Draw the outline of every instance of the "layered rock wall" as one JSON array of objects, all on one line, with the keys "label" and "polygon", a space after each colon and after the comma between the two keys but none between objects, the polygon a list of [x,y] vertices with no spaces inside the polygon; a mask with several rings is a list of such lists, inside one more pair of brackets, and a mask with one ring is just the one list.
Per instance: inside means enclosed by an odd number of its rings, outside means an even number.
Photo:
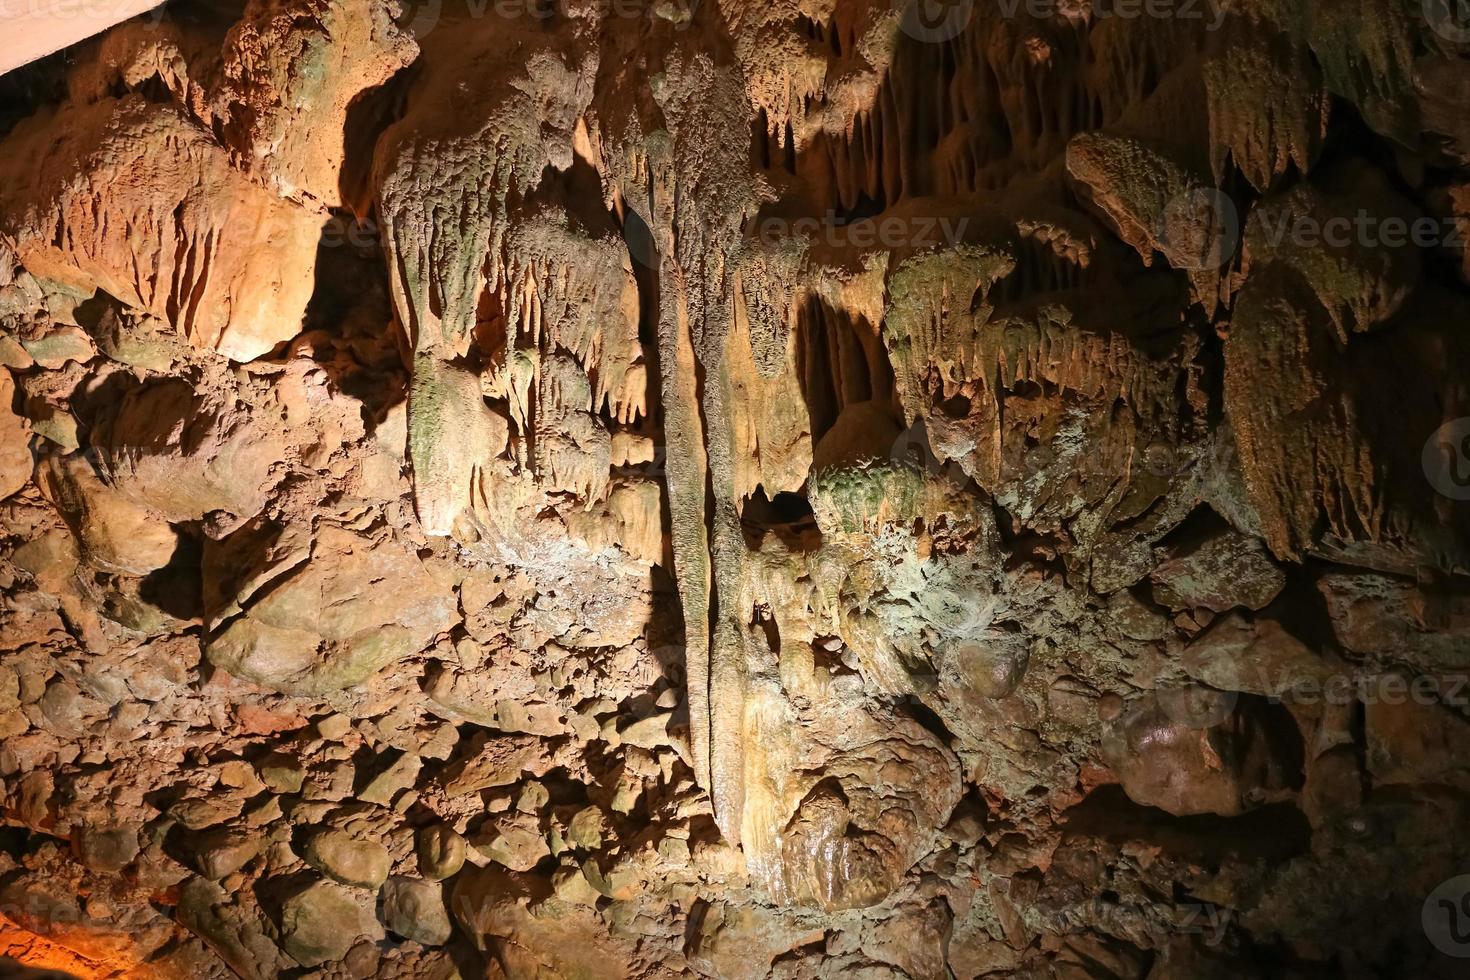
[{"label": "layered rock wall", "polygon": [[1102,4],[679,3],[178,0],[0,82],[0,564],[0,954],[93,977],[957,977],[1454,976],[1466,847],[1450,832],[1470,810],[1470,489],[1463,191],[1470,161],[1453,97],[1465,89],[1470,40],[1441,7],[1380,0],[1149,4],[1134,17]]}]

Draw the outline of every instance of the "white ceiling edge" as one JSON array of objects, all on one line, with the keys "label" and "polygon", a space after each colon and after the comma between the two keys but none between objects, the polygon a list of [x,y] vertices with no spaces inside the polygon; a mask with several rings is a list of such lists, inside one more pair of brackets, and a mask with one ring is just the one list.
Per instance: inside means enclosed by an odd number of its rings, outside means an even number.
[{"label": "white ceiling edge", "polygon": [[0,44],[0,75],[104,31],[123,21],[162,6],[165,0],[0,0],[0,35],[5,39]]}]

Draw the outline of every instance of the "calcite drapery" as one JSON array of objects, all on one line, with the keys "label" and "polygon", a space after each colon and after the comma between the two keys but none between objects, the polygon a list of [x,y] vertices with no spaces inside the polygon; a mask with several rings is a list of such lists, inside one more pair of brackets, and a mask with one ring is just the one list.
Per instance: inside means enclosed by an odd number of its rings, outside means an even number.
[{"label": "calcite drapery", "polygon": [[1432,915],[1463,866],[1465,802],[1466,538],[1463,247],[1466,147],[1456,115],[1467,40],[1439,8],[1377,0],[1167,4],[894,4],[873,0],[490,4],[458,0],[180,0],[0,82],[0,727],[0,953],[60,946],[98,975],[564,976],[1167,976],[1439,972],[1457,946]]}]

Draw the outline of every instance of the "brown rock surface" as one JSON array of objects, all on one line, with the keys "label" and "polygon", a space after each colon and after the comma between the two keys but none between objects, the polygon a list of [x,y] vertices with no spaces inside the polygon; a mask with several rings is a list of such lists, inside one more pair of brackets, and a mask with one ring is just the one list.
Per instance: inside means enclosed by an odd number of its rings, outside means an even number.
[{"label": "brown rock surface", "polygon": [[455,621],[455,612],[446,590],[404,545],[391,536],[361,537],[342,528],[326,527],[314,538],[310,558],[245,607],[245,612],[219,629],[205,652],[213,664],[269,688],[304,693],[323,693],[359,684],[381,668],[419,650]]},{"label": "brown rock surface", "polygon": [[[100,289],[129,306],[163,320],[191,344],[240,360],[254,359],[296,334],[311,294],[320,215],[280,199],[253,184],[230,166],[227,152],[181,110],[130,96],[59,109],[54,131],[34,119],[22,124],[7,138],[5,191],[0,203],[0,227],[15,240],[17,254],[28,271],[83,298]],[[52,132],[65,132],[67,139],[55,144]]]},{"label": "brown rock surface", "polygon": [[1470,388],[1466,388],[1467,38],[1442,5],[1375,0],[1212,3],[900,3],[871,0],[490,4],[468,0],[178,0],[0,79],[0,955],[93,977],[672,978],[1454,976],[1465,946],[1435,913],[1460,907],[1470,806]]}]

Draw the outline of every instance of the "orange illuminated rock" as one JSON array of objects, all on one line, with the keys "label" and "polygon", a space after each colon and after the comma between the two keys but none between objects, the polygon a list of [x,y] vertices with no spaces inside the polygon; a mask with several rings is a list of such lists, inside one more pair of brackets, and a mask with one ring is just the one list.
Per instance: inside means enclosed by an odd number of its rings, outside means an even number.
[{"label": "orange illuminated rock", "polygon": [[335,206],[343,199],[339,187],[347,147],[343,137],[350,105],[364,91],[381,84],[412,62],[418,51],[412,39],[393,20],[392,5],[384,0],[252,0],[223,45],[224,82],[212,101],[226,142],[236,151],[243,170],[259,174],[284,197]]},{"label": "orange illuminated rock", "polygon": [[[861,0],[171,0],[157,19],[140,17],[0,80],[0,914],[24,915],[21,956],[108,978],[501,977],[966,980],[979,977],[1450,976],[1463,931],[1435,913],[1466,909],[1470,789],[1470,330],[1464,249],[1469,35],[1446,0],[903,1]],[[0,1],[0,12],[57,10],[48,0]]]},{"label": "orange illuminated rock", "polygon": [[32,470],[32,457],[30,449],[30,427],[25,418],[15,415],[11,407],[14,399],[15,387],[8,370],[0,369],[0,500],[20,490],[30,479]]},{"label": "orange illuminated rock", "polygon": [[[279,691],[322,694],[362,683],[381,668],[421,649],[456,620],[452,599],[412,552],[395,539],[360,537],[339,528],[326,528],[316,537],[310,561],[259,597],[210,640],[207,652],[211,662],[239,676]],[[378,584],[393,583],[391,595],[378,592]]]},{"label": "orange illuminated rock", "polygon": [[81,300],[98,290],[164,321],[191,344],[242,361],[258,357],[299,332],[311,291],[322,215],[275,196],[231,167],[228,155],[207,132],[177,109],[132,96],[63,107],[53,121],[65,134],[59,141],[39,119],[19,127],[4,143],[0,185],[0,229],[13,236],[20,260],[32,275]]}]

